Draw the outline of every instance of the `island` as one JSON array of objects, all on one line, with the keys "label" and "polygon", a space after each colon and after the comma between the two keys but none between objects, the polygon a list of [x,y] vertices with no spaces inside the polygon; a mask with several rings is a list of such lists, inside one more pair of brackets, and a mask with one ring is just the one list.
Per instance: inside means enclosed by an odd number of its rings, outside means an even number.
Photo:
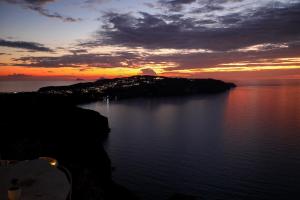
[{"label": "island", "polygon": [[48,96],[69,98],[69,101],[80,103],[83,102],[96,101],[109,98],[111,100],[117,100],[129,98],[144,97],[155,97],[178,96],[183,96],[201,94],[210,94],[223,92],[235,87],[236,85],[232,83],[227,83],[219,80],[211,79],[198,79],[176,78],[171,78],[159,76],[145,76],[135,76],[122,78],[108,79],[101,79],[94,82],[90,82],[80,83],[69,86],[56,86],[44,87],[38,90],[38,94]]},{"label": "island", "polygon": [[212,79],[198,79],[170,78],[154,76],[134,76],[132,77],[109,79],[102,79],[92,82],[80,83],[68,86],[50,87],[45,87],[40,89],[36,92],[4,93],[0,94],[0,107],[1,113],[0,117],[1,129],[0,159],[21,160],[27,160],[34,159],[45,156],[57,159],[59,163],[63,165],[70,170],[73,178],[73,192],[72,199],[138,199],[135,195],[122,186],[119,185],[112,180],[112,168],[110,160],[102,145],[102,141],[106,138],[110,130],[107,118],[94,111],[77,107],[78,104],[91,102],[105,99],[118,100],[129,98],[142,97],[150,97],[181,96],[203,94],[213,94],[227,91],[234,87],[234,84]]}]

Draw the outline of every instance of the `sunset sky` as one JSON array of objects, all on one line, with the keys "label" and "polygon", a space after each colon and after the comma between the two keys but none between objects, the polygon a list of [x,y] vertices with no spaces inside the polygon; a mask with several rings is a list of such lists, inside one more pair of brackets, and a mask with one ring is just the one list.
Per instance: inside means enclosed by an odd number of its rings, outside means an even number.
[{"label": "sunset sky", "polygon": [[39,79],[96,79],[102,77],[112,77],[127,76],[139,74],[201,78],[214,78],[237,81],[284,80],[300,80],[300,0],[146,0],[0,0],[0,80]]}]

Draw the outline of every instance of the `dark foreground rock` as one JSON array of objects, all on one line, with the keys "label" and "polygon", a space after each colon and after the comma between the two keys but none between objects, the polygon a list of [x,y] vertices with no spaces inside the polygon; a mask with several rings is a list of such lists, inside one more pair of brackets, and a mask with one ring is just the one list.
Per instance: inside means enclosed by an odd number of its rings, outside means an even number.
[{"label": "dark foreground rock", "polygon": [[25,93],[21,94],[6,94],[0,95],[0,109],[1,113],[0,118],[1,131],[0,148],[0,154],[3,159],[23,160],[34,159],[43,156],[56,158],[58,162],[68,168],[72,174],[73,180],[73,192],[72,199],[82,199],[86,200],[93,199],[118,199],[125,198],[133,199],[137,198],[124,188],[114,183],[111,177],[111,164],[109,159],[101,144],[102,140],[109,133],[109,128],[107,118],[94,111],[79,108],[71,104],[62,103],[58,100],[45,98],[34,93]]}]

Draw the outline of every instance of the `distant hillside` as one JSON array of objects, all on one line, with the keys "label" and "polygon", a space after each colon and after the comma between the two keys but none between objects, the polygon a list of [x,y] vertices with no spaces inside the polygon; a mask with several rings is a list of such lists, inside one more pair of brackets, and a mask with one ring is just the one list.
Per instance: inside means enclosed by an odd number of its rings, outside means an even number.
[{"label": "distant hillside", "polygon": [[38,92],[42,94],[58,96],[66,96],[78,98],[85,98],[88,100],[95,100],[104,98],[117,99],[140,97],[149,97],[172,96],[178,96],[198,94],[206,94],[223,92],[232,88],[235,87],[235,84],[212,79],[196,79],[176,78],[172,78],[153,76],[131,76],[133,77],[109,79],[103,79],[92,82],[81,83],[68,86],[45,87],[40,89]]}]

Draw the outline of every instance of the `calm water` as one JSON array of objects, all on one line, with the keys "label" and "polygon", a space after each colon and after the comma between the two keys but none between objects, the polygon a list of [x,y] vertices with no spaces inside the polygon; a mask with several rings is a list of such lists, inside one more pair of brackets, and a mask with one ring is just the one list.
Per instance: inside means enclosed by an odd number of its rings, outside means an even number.
[{"label": "calm water", "polygon": [[29,81],[0,81],[0,92],[28,92],[37,91],[39,88],[47,86],[58,86],[71,85],[76,83],[83,82],[83,81],[41,81],[35,80],[37,81],[31,81],[27,80]]},{"label": "calm water", "polygon": [[239,87],[230,92],[218,95],[180,98],[140,99],[112,102],[108,105],[100,102],[83,106],[100,112],[108,117],[112,131],[105,145],[115,168],[114,179],[127,187],[144,199],[166,199],[174,193],[182,193],[199,196],[205,199],[300,199],[300,86],[274,86],[272,87]]}]

